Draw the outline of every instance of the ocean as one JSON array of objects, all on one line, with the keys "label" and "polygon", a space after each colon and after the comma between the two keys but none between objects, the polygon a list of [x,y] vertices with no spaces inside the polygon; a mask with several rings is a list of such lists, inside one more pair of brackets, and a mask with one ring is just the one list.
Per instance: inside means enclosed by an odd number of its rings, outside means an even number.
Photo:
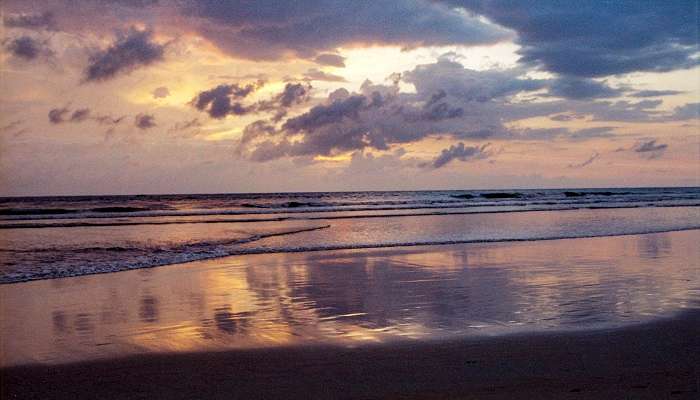
[{"label": "ocean", "polygon": [[153,267],[242,254],[250,254],[468,243],[544,240],[638,234],[700,229],[700,188],[568,189],[349,192],[98,196],[23,197],[0,198],[0,283],[12,283]]}]

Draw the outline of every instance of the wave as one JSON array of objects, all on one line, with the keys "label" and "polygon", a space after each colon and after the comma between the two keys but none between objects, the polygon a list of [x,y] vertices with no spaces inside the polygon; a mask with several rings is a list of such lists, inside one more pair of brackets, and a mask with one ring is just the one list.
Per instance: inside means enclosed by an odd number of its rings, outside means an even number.
[{"label": "wave", "polygon": [[[266,218],[245,218],[193,220],[155,221],[150,220],[99,222],[50,222],[10,223],[0,224],[0,230],[13,229],[62,228],[93,227],[133,226],[150,225],[206,224],[231,223],[249,223],[315,220],[330,220],[349,219],[412,217],[448,215],[492,214],[505,213],[537,212],[556,211],[569,211],[585,209],[616,209],[639,208],[655,208],[693,207],[700,206],[700,202],[668,204],[642,203],[631,203],[615,205],[598,205],[601,203],[592,202],[573,205],[561,205],[557,207],[550,207],[490,210],[481,210],[422,212],[338,215],[308,216],[289,216]],[[149,215],[150,216],[216,216],[231,215],[226,212],[212,213],[198,214],[181,214]],[[382,209],[372,208],[374,209],[346,210],[341,211],[390,211],[415,210],[420,208],[394,208]],[[312,211],[310,212],[300,212],[299,214],[323,213],[332,211]],[[543,203],[556,206],[563,203]],[[437,208],[448,209],[453,207],[433,207]],[[273,212],[264,214],[277,214]]]},{"label": "wave", "polygon": [[[147,268],[221,257],[232,255],[231,246],[241,245],[268,238],[315,231],[330,228],[330,224],[305,228],[271,232],[253,235],[248,237],[228,240],[210,241],[167,246],[98,246],[74,248],[58,247],[52,247],[29,249],[0,249],[7,256],[26,254],[31,255],[32,259],[24,268],[0,275],[0,284],[7,283],[14,283],[32,280],[50,279],[99,273],[114,272],[131,269]],[[119,260],[99,258],[116,252]],[[67,254],[74,257],[73,261],[59,261]]]},{"label": "wave", "polygon": [[[204,242],[161,248],[159,252],[151,248],[119,248],[120,260],[95,260],[96,251],[87,249],[75,249],[84,251],[92,261],[75,265],[70,263],[54,264],[49,268],[45,265],[36,265],[32,268],[0,275],[0,284],[7,284],[38,280],[50,279],[142,269],[240,255],[311,252],[337,250],[356,250],[365,249],[445,245],[490,243],[524,242],[635,235],[700,229],[700,225],[683,227],[644,229],[619,233],[589,234],[584,233],[526,237],[484,238],[477,239],[420,241],[408,242],[359,243],[338,245],[260,247],[234,247],[238,245],[252,244],[259,240],[276,236],[290,235],[330,228],[329,225],[255,235],[247,238],[225,241]],[[127,250],[135,253],[130,259],[124,255]],[[108,253],[110,247],[98,248]],[[18,250],[3,250],[11,252],[18,252]],[[145,258],[142,253],[148,254]]]},{"label": "wave", "polygon": [[114,196],[55,197],[33,198],[0,198],[0,220],[70,219],[169,216],[238,215],[281,214],[327,212],[368,211],[447,208],[554,205],[578,203],[590,203],[690,201],[700,201],[700,188],[649,188],[645,189],[630,189],[623,191],[616,189],[587,189],[486,191],[374,192],[241,194]]}]

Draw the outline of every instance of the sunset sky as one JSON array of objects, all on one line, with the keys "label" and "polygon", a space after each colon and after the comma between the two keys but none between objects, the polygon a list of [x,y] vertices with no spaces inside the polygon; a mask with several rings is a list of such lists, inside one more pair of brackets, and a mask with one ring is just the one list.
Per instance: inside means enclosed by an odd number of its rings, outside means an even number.
[{"label": "sunset sky", "polygon": [[478,0],[414,1],[315,0],[303,1],[87,0],[3,1],[0,52],[0,195],[33,195],[445,189],[700,185],[700,61],[697,1],[522,2]]}]

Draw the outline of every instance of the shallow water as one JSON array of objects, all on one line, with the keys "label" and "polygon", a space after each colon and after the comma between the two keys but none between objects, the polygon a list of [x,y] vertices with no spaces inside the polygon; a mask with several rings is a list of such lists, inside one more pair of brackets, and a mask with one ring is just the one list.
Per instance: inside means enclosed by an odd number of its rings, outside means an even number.
[{"label": "shallow water", "polygon": [[509,212],[444,215],[363,217],[326,219],[269,221],[252,223],[182,223],[162,225],[124,225],[7,229],[0,230],[0,283],[83,275],[149,267],[242,254],[436,244],[548,239],[646,233],[700,228],[700,207],[643,207],[645,208],[592,209]]},{"label": "shallow water", "polygon": [[214,350],[328,343],[349,346],[404,340],[418,340],[623,326],[672,316],[684,310],[700,308],[700,229],[679,232],[577,239],[319,252],[246,255],[165,267],[0,286],[2,329],[2,366],[34,362],[53,363],[144,353]]}]

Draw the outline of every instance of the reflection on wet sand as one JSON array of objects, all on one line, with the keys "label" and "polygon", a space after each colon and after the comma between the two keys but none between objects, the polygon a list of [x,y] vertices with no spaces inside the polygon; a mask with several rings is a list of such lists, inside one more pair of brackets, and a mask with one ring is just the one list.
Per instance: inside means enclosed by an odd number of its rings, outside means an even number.
[{"label": "reflection on wet sand", "polygon": [[36,362],[54,363],[137,353],[204,350],[330,343],[352,346],[401,339],[427,339],[561,329],[578,329],[634,323],[700,306],[700,279],[698,270],[700,230],[659,234],[532,242],[483,244],[244,256],[151,269],[2,286],[2,365]]}]

